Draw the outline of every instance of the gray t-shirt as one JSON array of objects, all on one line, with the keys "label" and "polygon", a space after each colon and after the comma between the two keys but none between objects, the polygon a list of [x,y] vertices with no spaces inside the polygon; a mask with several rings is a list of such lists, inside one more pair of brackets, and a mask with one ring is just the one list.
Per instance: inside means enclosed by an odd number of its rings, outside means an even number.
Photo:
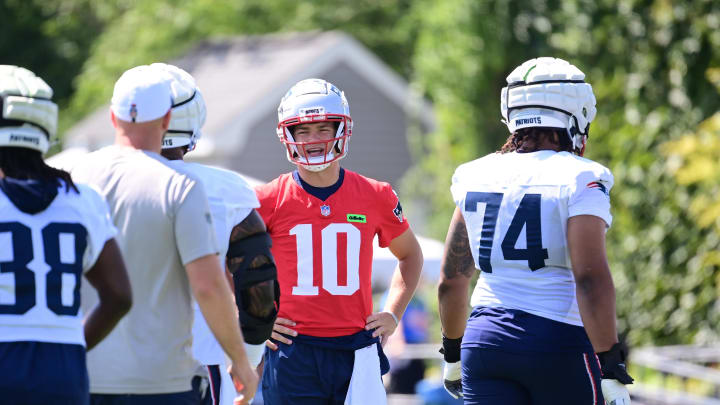
[{"label": "gray t-shirt", "polygon": [[[177,171],[166,165],[168,161],[158,154],[120,146],[110,146],[87,155],[82,162],[72,169],[72,175],[76,182],[92,184],[107,199],[113,221],[118,230],[117,241],[122,251],[133,291],[133,307],[112,332],[87,355],[91,392],[109,394],[149,394],[183,392],[191,389],[191,380],[196,366],[191,353],[193,313],[191,303],[191,293],[184,265],[209,254],[217,254],[218,249],[206,194],[201,182],[191,174]],[[97,303],[97,296],[91,288],[84,288],[82,306],[85,313]]]}]

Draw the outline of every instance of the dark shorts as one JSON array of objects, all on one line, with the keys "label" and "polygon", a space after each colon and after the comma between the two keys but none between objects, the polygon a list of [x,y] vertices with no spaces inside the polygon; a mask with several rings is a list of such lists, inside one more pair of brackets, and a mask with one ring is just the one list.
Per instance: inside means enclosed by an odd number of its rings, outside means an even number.
[{"label": "dark shorts", "polygon": [[192,390],[186,392],[162,394],[91,394],[91,405],[201,405],[200,396],[197,391]]},{"label": "dark shorts", "polygon": [[262,379],[262,394],[265,405],[343,405],[346,396],[352,374],[354,362],[354,351],[328,349],[293,340],[293,344],[289,345],[278,342],[278,351],[266,350],[264,361],[265,362]]},{"label": "dark shorts", "polygon": [[220,367],[219,365],[206,365],[204,367],[207,373],[207,377],[203,376],[196,376],[193,380],[193,389],[200,393],[202,405],[220,405],[221,380]]},{"label": "dark shorts", "polygon": [[5,342],[0,344],[0,405],[48,405],[85,405],[89,403],[88,389],[89,385],[86,364],[86,351],[82,345],[36,342]]},{"label": "dark shorts", "polygon": [[466,405],[551,405],[562,404],[585,405],[604,405],[600,384],[601,376],[599,364],[594,353],[550,353],[546,354],[505,352],[498,349],[468,347],[461,350],[463,391]]},{"label": "dark shorts", "polygon": [[291,346],[276,341],[279,348],[277,351],[265,350],[264,367],[262,379],[262,394],[265,405],[342,405],[345,400],[352,375],[355,358],[355,350],[373,344],[377,345],[382,375],[389,370],[388,361],[381,349],[377,338],[371,338],[371,332],[363,331],[353,335],[330,338],[320,338],[301,335],[294,337]]}]

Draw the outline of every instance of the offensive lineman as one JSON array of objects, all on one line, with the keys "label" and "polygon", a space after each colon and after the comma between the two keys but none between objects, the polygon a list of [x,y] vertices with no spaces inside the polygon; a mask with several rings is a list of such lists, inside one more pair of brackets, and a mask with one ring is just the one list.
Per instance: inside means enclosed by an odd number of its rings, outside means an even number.
[{"label": "offensive lineman", "polygon": [[[254,209],[260,206],[253,190],[241,176],[234,172],[210,166],[184,162],[183,156],[194,149],[201,135],[201,129],[205,121],[206,109],[202,93],[189,73],[173,65],[157,63],[150,65],[165,70],[170,76],[173,101],[172,116],[163,141],[162,155],[169,160],[169,166],[197,175],[205,187],[219,245],[219,256],[227,259],[227,265],[233,276],[236,298],[245,345],[251,365],[256,366],[260,363],[264,350],[264,343],[270,336],[277,313],[275,302],[276,273],[270,250],[270,239],[260,216]],[[225,369],[225,354],[210,330],[197,303],[194,303],[195,317],[193,327],[193,355],[205,369],[201,375],[209,381],[203,393],[203,405],[231,405],[236,393],[230,376]],[[246,260],[249,266],[242,266]]]},{"label": "offensive lineman", "polygon": [[[583,157],[590,123],[596,114],[595,101],[591,86],[584,81],[585,75],[576,67],[561,59],[539,58],[527,61],[510,73],[501,95],[502,115],[511,135],[500,151],[459,166],[452,179],[451,191],[457,206],[449,228],[438,293],[443,335],[446,389],[454,396],[463,396],[466,404],[543,405],[566,403],[585,405],[605,403],[615,405],[630,404],[626,385],[633,381],[624,368],[625,355],[618,342],[615,319],[615,292],[605,253],[605,233],[611,224],[609,192],[613,184],[613,175],[603,166]],[[471,301],[473,309],[466,326],[467,292],[474,269],[481,270]]]},{"label": "offensive lineman", "polygon": [[[383,404],[387,400],[380,374],[387,372],[388,364],[380,346],[394,330],[417,286],[422,266],[422,251],[403,214],[398,198],[389,184],[370,179],[340,167],[339,160],[346,155],[352,124],[347,101],[343,93],[332,84],[320,79],[307,79],[297,83],[283,97],[278,110],[279,121],[277,133],[286,150],[288,160],[297,166],[296,171],[282,175],[268,184],[255,188],[261,204],[259,211],[273,240],[272,254],[276,259],[281,290],[280,311],[268,347],[264,360],[262,393],[265,405],[324,404]],[[373,239],[377,234],[381,247],[388,247],[399,261],[383,313],[372,313],[371,278]]]},{"label": "offensive lineman", "polygon": [[[57,122],[57,106],[51,101],[52,89],[41,79],[28,70],[14,66],[0,65],[0,235],[0,399],[1,405],[85,405],[89,403],[88,380],[85,355],[111,331],[131,306],[131,291],[127,273],[114,236],[117,232],[111,221],[107,205],[97,192],[86,186],[74,183],[69,173],[46,166],[41,155],[47,152],[50,137],[54,136]],[[83,274],[99,294],[99,303],[90,312],[83,325],[79,291]]]},{"label": "offensive lineman", "polygon": [[232,294],[217,256],[218,249],[207,198],[202,182],[193,175],[171,168],[160,154],[162,141],[170,121],[172,94],[167,74],[156,66],[138,66],[125,72],[115,84],[111,105],[111,120],[115,129],[115,144],[88,154],[83,162],[73,169],[73,175],[97,186],[110,205],[112,217],[119,231],[119,244],[127,261],[131,284],[135,292],[135,305],[125,319],[88,357],[92,405],[197,405],[200,397],[191,386],[197,365],[191,353],[192,292],[213,332],[232,361],[232,373],[244,397],[238,404],[246,404],[254,395],[257,383],[256,373],[249,364],[235,313]]}]

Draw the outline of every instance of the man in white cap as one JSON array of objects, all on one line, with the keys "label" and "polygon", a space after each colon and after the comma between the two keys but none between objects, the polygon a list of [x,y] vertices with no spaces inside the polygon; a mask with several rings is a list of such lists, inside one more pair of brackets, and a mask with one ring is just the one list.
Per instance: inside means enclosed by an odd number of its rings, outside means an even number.
[{"label": "man in white cap", "polygon": [[[73,176],[98,188],[109,204],[114,223],[119,230],[118,241],[126,261],[134,296],[134,307],[123,321],[88,357],[92,405],[197,404],[200,398],[190,385],[196,368],[191,351],[192,293],[197,300],[210,327],[232,362],[232,372],[244,397],[235,404],[245,404],[254,396],[258,378],[248,361],[236,316],[231,292],[217,256],[218,249],[204,186],[194,175],[173,170],[159,153],[171,116],[171,91],[166,74],[156,67],[139,66],[125,72],[116,83],[111,104],[111,119],[116,132],[114,145],[89,154],[84,162],[73,169]],[[93,304],[94,299],[86,299],[82,306]]]}]

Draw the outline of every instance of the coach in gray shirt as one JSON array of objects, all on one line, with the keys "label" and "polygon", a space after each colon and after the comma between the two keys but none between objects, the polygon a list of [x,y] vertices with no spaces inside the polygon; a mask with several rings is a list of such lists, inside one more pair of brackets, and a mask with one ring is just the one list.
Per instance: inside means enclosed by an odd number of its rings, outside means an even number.
[{"label": "coach in gray shirt", "polygon": [[[153,66],[139,66],[124,73],[116,83],[111,106],[111,119],[116,131],[115,144],[92,153],[72,170],[73,179],[94,185],[104,196],[110,207],[113,221],[119,232],[117,239],[125,259],[134,295],[134,307],[104,341],[88,354],[88,364],[92,405],[197,404],[198,398],[190,385],[196,366],[191,353],[191,333],[192,321],[191,292],[195,297],[210,327],[231,360],[236,387],[242,385],[243,405],[253,397],[258,379],[247,359],[231,293],[217,254],[218,250],[206,195],[201,182],[191,174],[179,172],[166,165],[167,161],[160,155],[162,139],[170,121],[171,91],[165,75]],[[90,308],[96,303],[91,299],[83,299],[83,308]]]}]

